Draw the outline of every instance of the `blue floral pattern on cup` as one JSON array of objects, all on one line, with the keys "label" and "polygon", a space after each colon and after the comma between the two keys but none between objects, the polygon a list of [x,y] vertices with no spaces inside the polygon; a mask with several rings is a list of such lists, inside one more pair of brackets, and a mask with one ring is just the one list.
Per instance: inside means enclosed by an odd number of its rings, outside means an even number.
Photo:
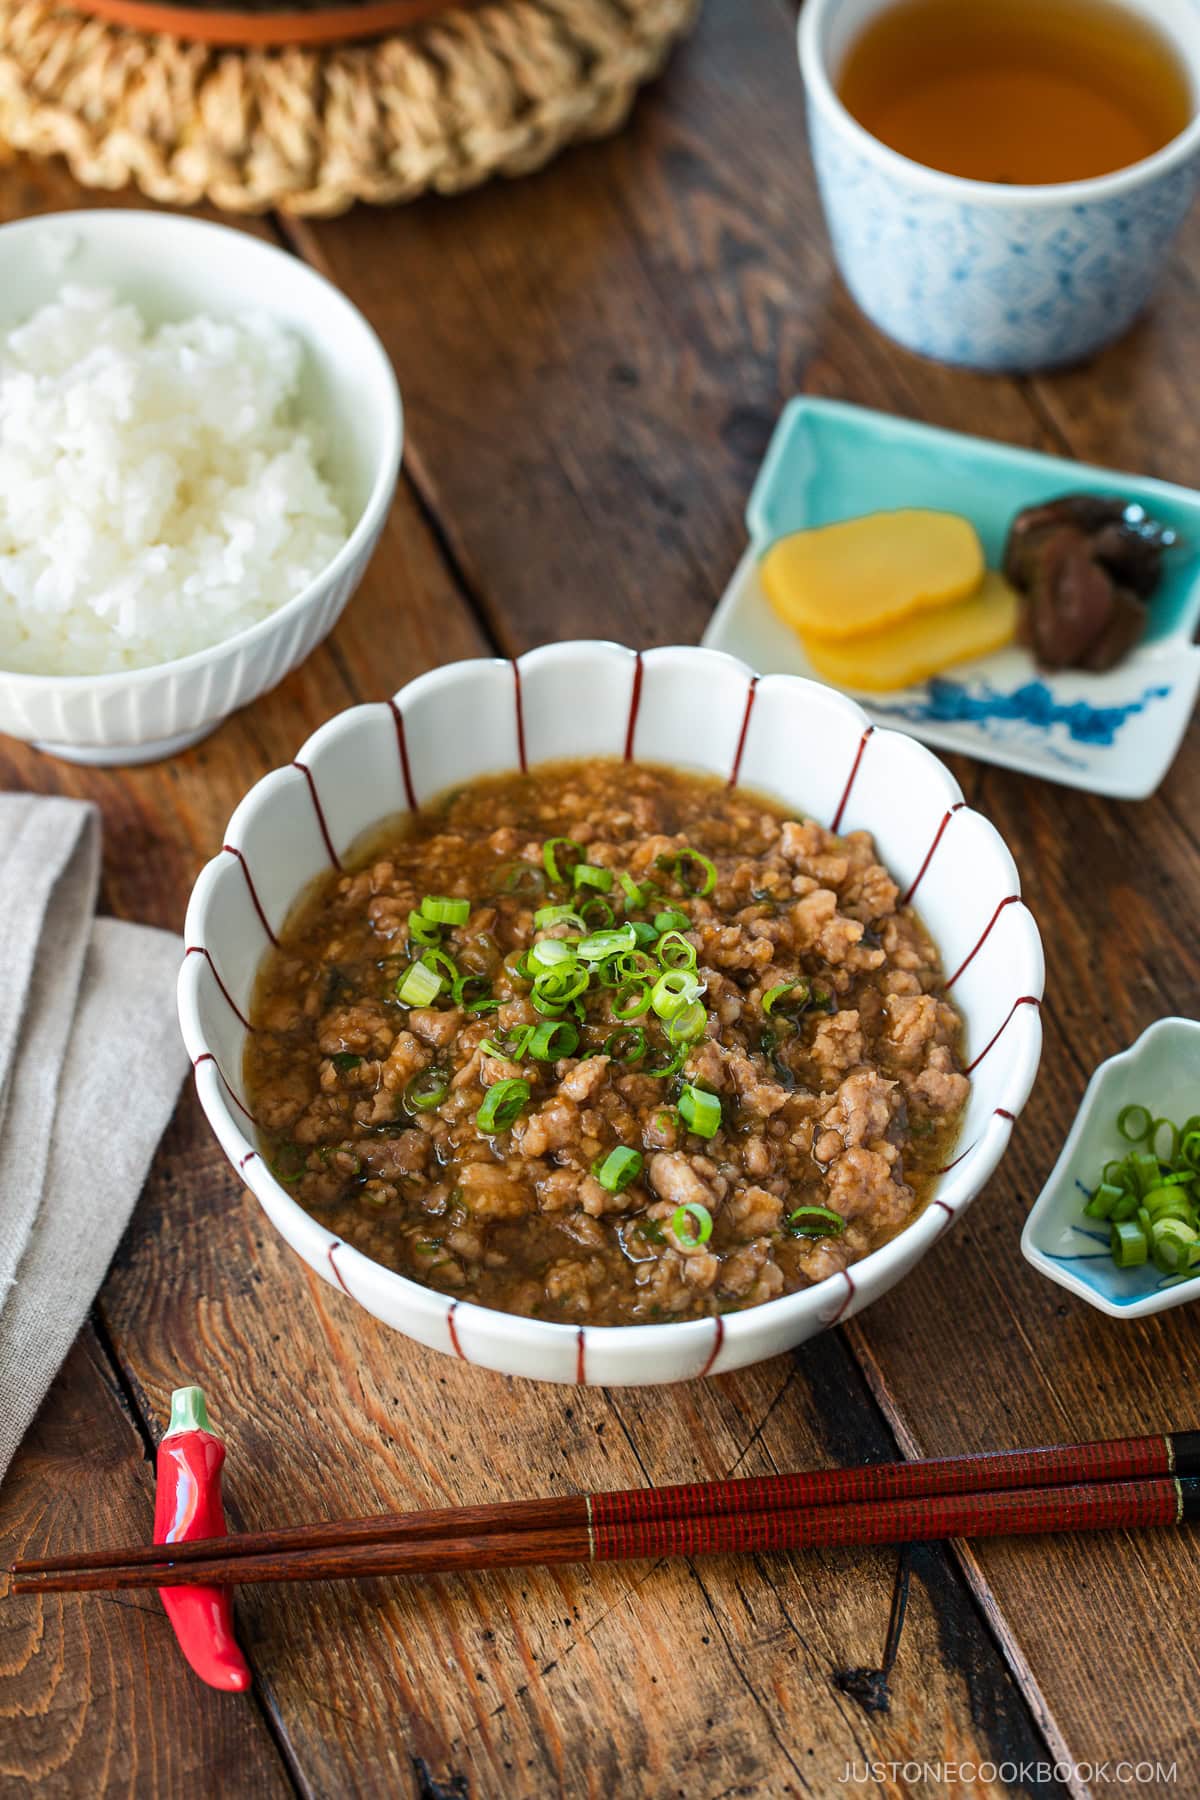
[{"label": "blue floral pattern on cup", "polygon": [[876,325],[908,348],[943,361],[999,372],[1048,367],[1082,358],[1123,331],[1146,303],[1168,248],[1192,203],[1198,178],[1195,156],[1113,196],[1056,204],[998,205],[951,197],[951,181],[940,191],[920,178],[906,182],[898,157],[884,162],[861,148],[857,132],[810,106],[810,136],[818,180],[838,265],[856,301]]}]

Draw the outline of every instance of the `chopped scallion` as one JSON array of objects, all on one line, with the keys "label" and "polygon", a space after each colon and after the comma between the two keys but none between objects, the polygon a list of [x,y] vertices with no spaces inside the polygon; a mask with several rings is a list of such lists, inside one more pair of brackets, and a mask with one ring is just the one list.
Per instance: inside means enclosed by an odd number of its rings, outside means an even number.
[{"label": "chopped scallion", "polygon": [[705,1138],[711,1138],[720,1127],[722,1119],[721,1105],[717,1096],[690,1083],[684,1082],[678,1103],[680,1116],[690,1131]]},{"label": "chopped scallion", "polygon": [[576,1027],[568,1021],[542,1023],[534,1028],[528,1044],[529,1054],[539,1060],[551,1062],[573,1055],[579,1043],[579,1033]]},{"label": "chopped scallion", "polygon": [[515,1121],[530,1098],[532,1088],[525,1080],[514,1078],[500,1081],[489,1088],[476,1115],[476,1123],[481,1131],[488,1133],[508,1130]]},{"label": "chopped scallion", "polygon": [[470,903],[469,899],[427,895],[421,901],[420,912],[424,918],[438,925],[460,926],[468,922],[470,914]]},{"label": "chopped scallion", "polygon": [[845,1228],[845,1219],[833,1209],[817,1204],[806,1204],[794,1210],[788,1217],[787,1230],[791,1235],[818,1238],[841,1235]]},{"label": "chopped scallion", "polygon": [[680,1248],[691,1250],[704,1245],[712,1237],[713,1223],[711,1213],[701,1202],[686,1202],[677,1207],[671,1219],[670,1230]]},{"label": "chopped scallion", "polygon": [[640,1173],[643,1163],[642,1153],[624,1146],[612,1150],[606,1157],[597,1160],[593,1167],[594,1176],[607,1191],[617,1193],[627,1187]]},{"label": "chopped scallion", "polygon": [[572,879],[574,888],[589,887],[605,893],[612,889],[613,881],[613,872],[607,868],[581,861],[575,865]]},{"label": "chopped scallion", "polygon": [[[570,881],[570,871],[585,859],[585,848],[576,841],[563,837],[548,839],[543,845],[542,853],[545,870],[551,882],[557,885],[568,885]],[[561,851],[565,856],[568,873],[562,873],[558,858]]]},{"label": "chopped scallion", "polygon": [[428,1007],[443,989],[442,977],[422,961],[412,963],[397,983],[396,996],[403,1004],[415,1007]]}]

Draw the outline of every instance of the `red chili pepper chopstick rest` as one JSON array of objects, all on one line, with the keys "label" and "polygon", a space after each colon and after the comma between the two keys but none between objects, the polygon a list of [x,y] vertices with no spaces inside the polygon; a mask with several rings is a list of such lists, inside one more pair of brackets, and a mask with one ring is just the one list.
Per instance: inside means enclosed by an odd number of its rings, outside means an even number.
[{"label": "red chili pepper chopstick rest", "polygon": [[[221,1472],[225,1457],[225,1446],[210,1430],[204,1393],[198,1386],[188,1386],[173,1391],[170,1423],[158,1449],[154,1543],[167,1543],[224,1536],[225,1523],[221,1492]],[[180,1586],[158,1590],[182,1651],[195,1673],[210,1686],[226,1692],[245,1691],[251,1684],[251,1673],[234,1635],[231,1591],[223,1586]]]}]

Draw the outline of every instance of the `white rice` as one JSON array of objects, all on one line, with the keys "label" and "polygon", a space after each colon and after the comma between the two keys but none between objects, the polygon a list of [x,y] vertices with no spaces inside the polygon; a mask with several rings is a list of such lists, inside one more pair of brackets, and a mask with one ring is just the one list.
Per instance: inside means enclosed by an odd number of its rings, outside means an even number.
[{"label": "white rice", "polygon": [[67,675],[132,669],[171,660],[207,647],[259,621],[300,592],[332,559],[347,537],[345,518],[320,470],[318,432],[294,413],[304,349],[292,335],[263,313],[224,319],[200,316],[150,329],[134,305],[119,303],[111,290],[69,286],[25,323],[0,337],[0,668]]}]

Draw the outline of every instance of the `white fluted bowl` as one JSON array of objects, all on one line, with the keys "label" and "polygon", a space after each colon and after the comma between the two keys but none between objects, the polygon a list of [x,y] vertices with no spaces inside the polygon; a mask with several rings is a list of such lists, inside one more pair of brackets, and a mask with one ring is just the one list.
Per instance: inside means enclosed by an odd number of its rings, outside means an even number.
[{"label": "white fluted bowl", "polygon": [[220,316],[249,308],[265,310],[300,339],[306,349],[299,407],[320,424],[326,447],[325,466],[352,529],[342,549],[317,578],[267,618],[208,649],[148,668],[107,674],[54,677],[0,670],[0,730],[70,760],[103,765],[154,761],[202,738],[230,713],[277,684],[329,633],[361,579],[387,515],[400,465],[403,410],[391,364],[377,336],[360,313],[335,287],[298,259],[242,231],[186,217],[128,210],[47,214],[0,227],[0,329],[8,329],[57,296],[64,283],[110,286],[154,323],[204,312]]},{"label": "white fluted bowl", "polygon": [[[261,779],[233,814],[222,852],[202,870],[189,905],[178,1008],[203,1107],[228,1157],[287,1241],[321,1276],[382,1320],[424,1344],[502,1372],[563,1382],[638,1386],[724,1372],[779,1353],[862,1308],[904,1276],[977,1194],[999,1162],[1038,1068],[1044,965],[1037,927],[1021,900],[1015,863],[991,824],[965,806],[958,785],[930,751],[903,734],[874,728],[853,700],[815,683],[783,674],[758,679],[741,661],[703,648],[667,648],[639,654],[606,642],[549,645],[512,662],[485,659],[449,665],[417,679],[388,702],[351,708],[317,730],[292,764]],[[251,996],[260,960],[310,882],[342,860],[369,828],[475,777],[566,757],[617,756],[733,777],[837,829],[867,828],[905,895],[912,895],[941,950],[949,990],[964,1013],[972,1087],[958,1151],[922,1213],[895,1238],[842,1273],[801,1292],[722,1318],[635,1327],[579,1327],[533,1320],[458,1301],[393,1273],[341,1241],[304,1211],[272,1175],[257,1147],[241,1074]]]}]

